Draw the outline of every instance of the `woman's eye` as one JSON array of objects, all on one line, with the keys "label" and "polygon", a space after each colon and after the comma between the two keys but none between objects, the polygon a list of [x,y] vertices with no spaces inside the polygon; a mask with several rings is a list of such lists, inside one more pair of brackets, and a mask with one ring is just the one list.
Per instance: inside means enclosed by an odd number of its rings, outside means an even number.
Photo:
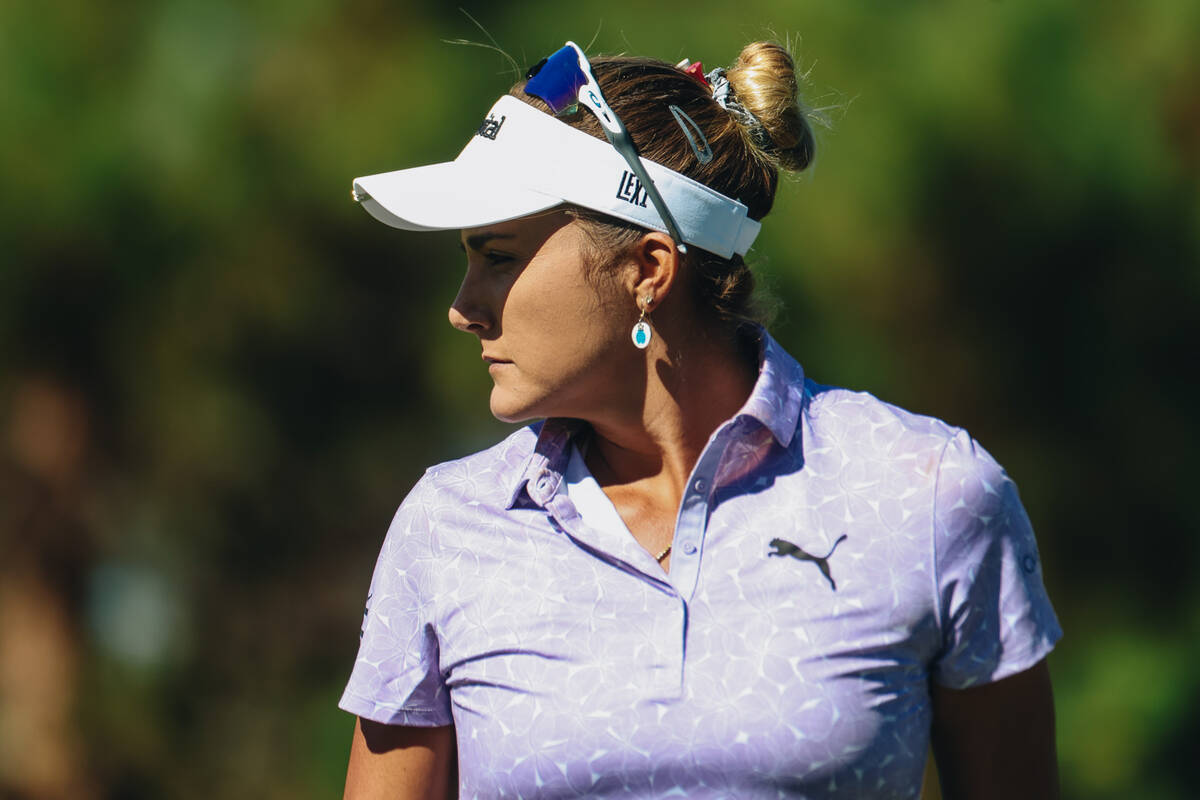
[{"label": "woman's eye", "polygon": [[494,252],[489,252],[485,254],[485,258],[490,265],[500,265],[512,261],[513,257],[504,253]]}]

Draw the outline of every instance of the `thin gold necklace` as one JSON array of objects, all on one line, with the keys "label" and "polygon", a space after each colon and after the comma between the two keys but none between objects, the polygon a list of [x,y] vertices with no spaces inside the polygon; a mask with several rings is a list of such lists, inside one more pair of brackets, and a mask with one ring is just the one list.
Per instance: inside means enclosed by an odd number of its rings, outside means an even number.
[{"label": "thin gold necklace", "polygon": [[[598,466],[600,466],[610,474],[615,474],[600,448],[596,448],[596,456],[599,460]],[[661,563],[671,552],[673,545],[669,545],[654,556],[656,562]],[[581,453],[586,458],[590,454],[595,435],[593,430],[592,436],[587,439]],[[599,484],[599,478],[596,477],[595,470],[592,470],[593,476]]]}]

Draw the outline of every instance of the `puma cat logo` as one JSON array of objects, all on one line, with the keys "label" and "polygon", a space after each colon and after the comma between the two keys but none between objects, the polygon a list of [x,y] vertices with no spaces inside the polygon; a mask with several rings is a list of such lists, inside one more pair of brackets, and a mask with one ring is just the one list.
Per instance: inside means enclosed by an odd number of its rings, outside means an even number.
[{"label": "puma cat logo", "polygon": [[828,554],[822,557],[811,555],[791,542],[778,538],[772,539],[769,544],[774,548],[774,552],[769,552],[767,556],[790,556],[798,560],[814,562],[831,585],[832,590],[836,591],[836,584],[832,576],[828,561],[840,543],[849,537],[843,533],[834,543]]}]

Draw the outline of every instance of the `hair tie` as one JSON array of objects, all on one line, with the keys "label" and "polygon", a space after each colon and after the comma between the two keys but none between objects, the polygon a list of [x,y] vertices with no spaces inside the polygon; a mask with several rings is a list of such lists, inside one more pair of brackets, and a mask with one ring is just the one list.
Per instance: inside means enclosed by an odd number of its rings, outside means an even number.
[{"label": "hair tie", "polygon": [[724,68],[716,68],[706,74],[706,80],[712,87],[712,97],[719,105],[730,113],[741,125],[747,129],[756,145],[767,152],[776,148],[763,123],[737,100]]}]

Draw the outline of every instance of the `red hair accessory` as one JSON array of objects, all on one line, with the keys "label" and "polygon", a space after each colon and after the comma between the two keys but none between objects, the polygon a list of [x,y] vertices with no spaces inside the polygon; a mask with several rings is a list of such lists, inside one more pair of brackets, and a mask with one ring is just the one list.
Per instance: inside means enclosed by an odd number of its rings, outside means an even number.
[{"label": "red hair accessory", "polygon": [[707,88],[711,88],[711,85],[707,79],[701,62],[692,63],[685,59],[676,66],[693,77]]}]

